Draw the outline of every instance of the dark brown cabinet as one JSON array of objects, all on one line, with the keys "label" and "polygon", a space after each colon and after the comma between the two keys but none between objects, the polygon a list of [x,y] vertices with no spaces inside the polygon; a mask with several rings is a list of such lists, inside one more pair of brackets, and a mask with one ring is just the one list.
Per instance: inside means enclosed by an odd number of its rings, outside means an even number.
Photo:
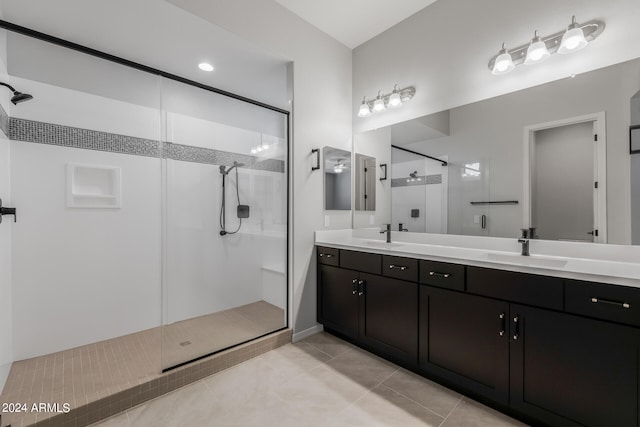
[{"label": "dark brown cabinet", "polygon": [[319,265],[318,274],[318,321],[329,329],[356,340],[367,347],[400,361],[415,364],[417,360],[418,332],[418,285],[414,283],[327,265]]},{"label": "dark brown cabinet", "polygon": [[325,327],[380,355],[487,402],[493,401],[498,408],[533,423],[555,426],[640,426],[640,323],[640,289],[432,261],[334,249],[322,251],[323,257],[318,259],[318,319]]},{"label": "dark brown cabinet", "polygon": [[[511,382],[511,407],[551,425],[630,426],[638,426],[638,387],[639,383],[638,360],[638,333],[636,329],[568,314],[517,305],[511,305],[511,362],[510,366]],[[517,326],[512,320],[518,317]]]},{"label": "dark brown cabinet", "polygon": [[427,286],[420,286],[420,321],[419,336],[420,342],[419,357],[420,367],[431,374],[457,384],[469,390],[506,405],[509,397],[509,339],[507,330],[509,313],[509,303],[483,297]]}]

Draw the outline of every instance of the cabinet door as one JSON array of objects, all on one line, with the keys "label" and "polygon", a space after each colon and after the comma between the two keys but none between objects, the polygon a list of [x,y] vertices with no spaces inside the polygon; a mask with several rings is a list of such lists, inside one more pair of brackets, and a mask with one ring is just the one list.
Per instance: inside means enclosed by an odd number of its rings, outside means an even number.
[{"label": "cabinet door", "polygon": [[360,277],[364,286],[364,293],[361,297],[361,311],[360,338],[362,342],[384,353],[410,363],[415,364],[417,360],[418,332],[418,284],[414,283],[385,277],[362,273]]},{"label": "cabinet door", "polygon": [[[631,328],[610,323],[557,312],[512,305],[511,312],[511,407],[552,425],[638,426],[638,332]],[[517,325],[513,320],[518,317]]]},{"label": "cabinet door", "polygon": [[319,265],[318,284],[318,321],[329,328],[353,338],[356,338],[358,330],[358,297],[354,280],[357,281],[358,273],[350,270],[324,265]]},{"label": "cabinet door", "polygon": [[508,323],[509,307],[508,303],[492,299],[422,285],[420,289],[420,308],[419,363],[421,367],[430,373],[457,384],[502,404],[508,403],[509,371],[509,356]]}]

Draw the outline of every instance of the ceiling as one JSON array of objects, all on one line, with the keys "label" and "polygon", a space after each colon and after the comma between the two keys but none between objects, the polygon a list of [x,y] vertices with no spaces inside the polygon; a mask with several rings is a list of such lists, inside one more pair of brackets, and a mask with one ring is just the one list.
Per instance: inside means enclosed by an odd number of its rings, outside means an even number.
[{"label": "ceiling", "polygon": [[[288,108],[286,59],[261,50],[245,40],[167,2],[155,0],[111,0],[107,1],[67,0],[0,0],[2,19],[124,58],[211,86],[284,108]],[[204,72],[197,67],[199,62],[209,62],[215,66],[215,72]]]},{"label": "ceiling", "polygon": [[437,1],[435,0],[404,0],[398,1],[378,0],[274,0],[311,24],[348,47],[352,49],[369,40],[422,9]]}]

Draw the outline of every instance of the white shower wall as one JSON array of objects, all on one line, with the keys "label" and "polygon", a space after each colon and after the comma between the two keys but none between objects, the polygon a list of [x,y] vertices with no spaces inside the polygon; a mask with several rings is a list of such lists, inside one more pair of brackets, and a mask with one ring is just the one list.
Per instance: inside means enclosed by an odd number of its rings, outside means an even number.
[{"label": "white shower wall", "polygon": [[[13,227],[12,245],[13,291],[12,295],[14,360],[21,360],[139,331],[172,322],[264,299],[286,308],[286,173],[240,168],[240,201],[251,206],[251,218],[243,223],[242,233],[222,238],[219,234],[218,220],[221,188],[219,165],[198,163],[17,141],[11,141],[11,188],[20,221]],[[285,152],[286,143],[281,138],[172,113],[163,114],[160,110],[19,78],[12,78],[22,91],[34,94],[37,101],[25,103],[13,110],[14,117],[155,140],[163,140],[165,124],[175,143],[247,153],[254,141],[280,142],[280,151]],[[119,167],[122,171],[122,209],[72,209],[66,207],[66,167],[68,163]],[[235,175],[229,174],[227,198],[229,228],[235,225]],[[186,128],[199,137],[185,137]],[[163,305],[163,278],[166,293]]]}]

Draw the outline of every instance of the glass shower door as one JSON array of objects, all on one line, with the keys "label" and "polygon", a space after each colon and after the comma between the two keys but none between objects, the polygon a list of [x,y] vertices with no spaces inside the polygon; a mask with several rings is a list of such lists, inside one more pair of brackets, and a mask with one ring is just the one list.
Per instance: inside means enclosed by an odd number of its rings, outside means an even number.
[{"label": "glass shower door", "polygon": [[162,366],[166,370],[287,327],[287,118],[285,114],[197,88],[164,79],[163,84],[163,118],[165,125],[164,153],[163,332]]}]

